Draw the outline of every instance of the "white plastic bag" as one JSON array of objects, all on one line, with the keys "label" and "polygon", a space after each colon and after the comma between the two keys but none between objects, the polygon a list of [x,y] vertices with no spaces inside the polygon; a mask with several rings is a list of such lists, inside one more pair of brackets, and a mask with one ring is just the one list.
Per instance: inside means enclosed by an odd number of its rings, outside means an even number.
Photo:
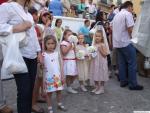
[{"label": "white plastic bag", "polygon": [[19,47],[19,42],[23,40],[25,38],[21,37],[19,36],[21,36],[20,33],[14,33],[16,34],[12,34],[6,37],[8,38],[5,38],[5,44],[2,44],[3,54],[4,58],[2,66],[2,71],[1,69],[2,73],[0,74],[4,75],[7,75],[20,73],[24,73],[28,72],[27,67],[20,52]]}]

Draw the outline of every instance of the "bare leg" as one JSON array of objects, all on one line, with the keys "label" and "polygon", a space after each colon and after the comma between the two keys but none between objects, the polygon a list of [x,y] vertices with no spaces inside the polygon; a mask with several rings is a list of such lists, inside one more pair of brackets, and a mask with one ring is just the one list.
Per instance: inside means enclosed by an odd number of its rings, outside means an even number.
[{"label": "bare leg", "polygon": [[84,85],[83,82],[84,81],[79,81],[80,85]]},{"label": "bare leg", "polygon": [[57,99],[57,103],[61,103],[62,97],[61,91],[57,91],[56,93]]},{"label": "bare leg", "polygon": [[56,92],[57,98],[58,109],[63,110],[61,111],[66,111],[67,110],[63,105],[61,101],[62,101],[62,96],[61,91],[58,91]]},{"label": "bare leg", "polygon": [[71,83],[71,79],[70,76],[67,75],[66,78],[66,83],[67,87],[70,87]]},{"label": "bare leg", "polygon": [[35,83],[33,92],[32,101],[32,106],[36,105],[38,96],[39,94],[39,89],[40,87],[39,82],[39,78],[37,78]]},{"label": "bare leg", "polygon": [[46,99],[48,107],[52,107],[52,101],[51,96],[52,98],[52,93],[47,93],[46,95]]}]

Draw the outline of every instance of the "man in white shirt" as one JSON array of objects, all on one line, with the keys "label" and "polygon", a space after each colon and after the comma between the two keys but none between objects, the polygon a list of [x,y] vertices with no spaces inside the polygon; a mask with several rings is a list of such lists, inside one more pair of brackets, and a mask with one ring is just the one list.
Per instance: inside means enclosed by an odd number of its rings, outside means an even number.
[{"label": "man in white shirt", "polygon": [[125,87],[128,85],[130,90],[142,90],[143,88],[143,86],[138,85],[136,76],[137,66],[136,55],[136,51],[132,44],[131,43],[131,35],[134,24],[134,22],[132,14],[133,7],[133,3],[129,1],[126,1],[123,5],[121,10],[114,18],[112,23],[113,37],[113,47],[116,48],[117,48],[118,55],[119,73],[120,85],[121,87]]},{"label": "man in white shirt", "polygon": [[88,4],[86,5],[89,9],[89,12],[93,18],[93,15],[95,17],[97,9],[96,6],[96,4],[93,4],[93,0],[88,0]]}]

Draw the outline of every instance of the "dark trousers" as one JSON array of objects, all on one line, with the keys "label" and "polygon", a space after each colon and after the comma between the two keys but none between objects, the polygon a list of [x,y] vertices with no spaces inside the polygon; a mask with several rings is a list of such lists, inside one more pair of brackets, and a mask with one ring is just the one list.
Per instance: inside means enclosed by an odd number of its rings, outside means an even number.
[{"label": "dark trousers", "polygon": [[34,85],[37,69],[37,59],[32,59],[24,58],[24,60],[26,64],[28,69],[28,73],[16,74],[14,76],[16,82],[17,90],[17,107],[18,113],[31,113],[32,103],[32,96]]},{"label": "dark trousers", "polygon": [[119,74],[120,82],[127,82],[129,83],[129,87],[133,87],[137,85],[137,78],[136,74],[137,70],[137,64],[136,55],[136,51],[132,44],[130,44],[126,47],[125,47],[117,49],[118,51],[117,50],[118,54],[118,58],[119,70]]}]

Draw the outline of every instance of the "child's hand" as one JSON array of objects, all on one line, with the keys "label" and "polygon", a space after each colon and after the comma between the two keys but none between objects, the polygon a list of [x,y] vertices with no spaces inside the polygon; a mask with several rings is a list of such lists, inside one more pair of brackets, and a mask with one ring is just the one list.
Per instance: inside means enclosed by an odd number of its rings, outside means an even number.
[{"label": "child's hand", "polygon": [[72,45],[72,49],[75,49],[75,45],[74,44],[70,44]]},{"label": "child's hand", "polygon": [[44,65],[43,58],[42,54],[41,53],[40,51],[37,56],[37,61],[42,65]]},{"label": "child's hand", "polygon": [[63,78],[61,78],[62,85],[66,84],[65,83],[65,79]]},{"label": "child's hand", "polygon": [[70,43],[68,47],[71,49],[74,49],[74,44]]}]

